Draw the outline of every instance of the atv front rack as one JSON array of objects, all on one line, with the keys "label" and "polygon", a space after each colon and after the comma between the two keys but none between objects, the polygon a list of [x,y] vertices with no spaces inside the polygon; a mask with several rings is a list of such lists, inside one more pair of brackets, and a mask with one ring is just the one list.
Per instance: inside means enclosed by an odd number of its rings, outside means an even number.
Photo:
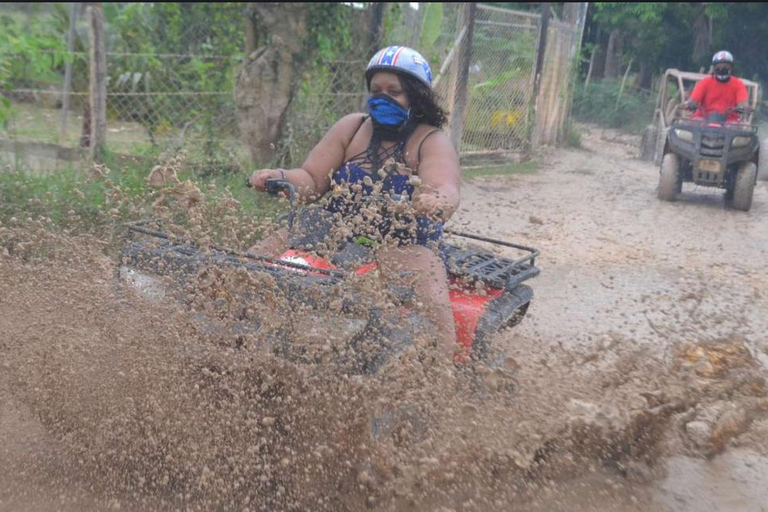
[{"label": "atv front rack", "polygon": [[[539,253],[537,249],[530,247],[462,232],[445,229],[444,232],[453,236],[479,241],[523,251],[526,255],[518,259],[505,258],[491,252],[443,243],[441,249],[451,275],[472,282],[479,281],[489,286],[510,291],[518,287],[521,283],[538,275],[541,271],[535,265],[535,260]],[[336,284],[351,274],[347,270],[323,269],[295,262],[291,262],[270,257],[231,249],[210,244],[210,249],[220,254],[212,254],[206,257],[212,262],[229,266],[245,267],[249,270],[265,271],[276,276],[285,274],[285,267],[306,272],[315,277],[311,280],[327,284]],[[151,223],[160,224],[155,220],[144,220],[125,224],[128,230],[168,241],[168,246],[149,251],[154,258],[179,260],[174,263],[183,266],[186,259],[200,257],[194,243],[188,240],[168,234],[162,231],[148,228]],[[134,258],[136,250],[129,249],[125,255],[129,260]],[[150,255],[145,248],[141,248],[145,257]],[[290,272],[292,278],[297,276],[294,272]],[[250,263],[241,261],[250,259]]]}]

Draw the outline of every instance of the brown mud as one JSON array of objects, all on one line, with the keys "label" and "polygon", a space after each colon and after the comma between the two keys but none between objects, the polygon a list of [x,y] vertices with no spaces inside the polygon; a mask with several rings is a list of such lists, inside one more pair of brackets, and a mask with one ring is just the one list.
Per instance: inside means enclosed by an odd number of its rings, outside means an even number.
[{"label": "brown mud", "polygon": [[[433,359],[426,343],[419,343],[375,377],[362,378],[290,363],[271,355],[269,337],[253,334],[233,338],[204,331],[187,310],[171,300],[149,301],[115,287],[116,260],[103,240],[83,235],[52,233],[34,222],[0,227],[0,461],[0,510],[473,510],[582,511],[763,510],[768,462],[768,318],[767,314],[768,188],[760,181],[750,213],[726,210],[721,194],[686,188],[680,201],[664,204],[654,197],[658,170],[636,159],[636,139],[585,126],[584,150],[556,150],[545,155],[536,174],[477,179],[464,185],[462,208],[451,223],[456,227],[541,248],[541,276],[531,282],[536,298],[522,324],[497,336],[501,367],[479,367],[475,375],[447,370]],[[275,295],[249,313],[281,329],[281,296]],[[371,418],[386,417],[389,410],[415,417],[372,439]],[[212,289],[208,275],[193,292],[202,311],[230,291]]]}]

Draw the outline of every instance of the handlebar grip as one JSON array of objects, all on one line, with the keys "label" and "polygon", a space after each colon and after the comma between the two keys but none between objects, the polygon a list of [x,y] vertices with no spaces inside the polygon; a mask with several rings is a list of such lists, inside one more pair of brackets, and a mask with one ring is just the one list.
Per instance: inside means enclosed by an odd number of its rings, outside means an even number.
[{"label": "handlebar grip", "polygon": [[287,189],[288,182],[284,180],[277,178],[270,178],[265,181],[265,191],[272,195],[277,195],[282,191]]}]

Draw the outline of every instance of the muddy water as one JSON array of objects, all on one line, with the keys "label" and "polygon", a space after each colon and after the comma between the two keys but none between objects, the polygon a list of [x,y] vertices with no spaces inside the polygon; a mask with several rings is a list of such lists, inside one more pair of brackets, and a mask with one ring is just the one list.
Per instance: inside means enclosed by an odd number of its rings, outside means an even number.
[{"label": "muddy water", "polygon": [[[454,223],[469,230],[540,247],[542,275],[533,282],[536,296],[528,318],[496,341],[507,357],[503,372],[482,368],[472,377],[447,373],[422,353],[413,353],[375,379],[346,378],[290,365],[269,355],[268,340],[255,336],[239,342],[202,332],[187,312],[171,301],[153,303],[117,293],[113,285],[114,262],[94,240],[49,239],[35,231],[16,231],[13,252],[0,258],[0,504],[0,510],[159,510],[192,509],[285,510],[661,510],[760,510],[765,504],[766,435],[767,281],[764,265],[768,248],[768,188],[760,183],[751,213],[726,211],[719,195],[689,189],[678,203],[658,203],[655,198],[656,169],[634,159],[633,140],[594,128],[585,138],[586,150],[561,150],[544,155],[542,169],[533,175],[481,179],[465,185],[463,208]],[[399,406],[425,420],[421,427],[371,439],[369,419]],[[25,259],[18,243],[62,248],[51,259]]]}]

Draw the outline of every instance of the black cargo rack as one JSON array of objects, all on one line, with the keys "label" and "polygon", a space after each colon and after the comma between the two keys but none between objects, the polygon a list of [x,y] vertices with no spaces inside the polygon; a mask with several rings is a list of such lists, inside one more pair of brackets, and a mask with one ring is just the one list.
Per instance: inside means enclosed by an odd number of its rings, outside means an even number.
[{"label": "black cargo rack", "polygon": [[539,268],[535,266],[535,260],[539,253],[537,249],[530,247],[471,234],[449,230],[444,231],[454,236],[480,241],[492,244],[516,249],[528,253],[526,256],[515,260],[497,255],[491,252],[470,248],[463,248],[450,244],[444,244],[444,251],[448,260],[449,271],[453,274],[471,280],[481,281],[493,287],[511,290],[515,288],[524,281],[537,276],[540,272]]},{"label": "black cargo rack", "polygon": [[[449,274],[471,281],[480,281],[492,287],[513,290],[524,281],[537,276],[541,272],[535,265],[535,260],[540,252],[535,248],[480,236],[446,229],[444,232],[453,236],[470,239],[519,250],[528,253],[519,259],[504,258],[489,251],[461,247],[443,242],[442,250],[447,260]],[[210,249],[216,253],[201,257],[213,263],[242,267],[252,271],[265,271],[275,276],[299,277],[294,272],[286,271],[286,267],[313,273],[316,284],[336,284],[351,274],[342,270],[327,270],[256,254],[238,251],[210,244]],[[151,223],[160,224],[155,220],[144,220],[125,224],[127,228],[132,231],[166,240],[168,245],[155,251],[141,248],[144,258],[151,255],[162,260],[174,259],[177,265],[192,264],[191,260],[201,258],[193,242],[145,227]],[[125,255],[132,260],[137,248],[130,248]],[[243,263],[242,258],[251,261]]]}]

